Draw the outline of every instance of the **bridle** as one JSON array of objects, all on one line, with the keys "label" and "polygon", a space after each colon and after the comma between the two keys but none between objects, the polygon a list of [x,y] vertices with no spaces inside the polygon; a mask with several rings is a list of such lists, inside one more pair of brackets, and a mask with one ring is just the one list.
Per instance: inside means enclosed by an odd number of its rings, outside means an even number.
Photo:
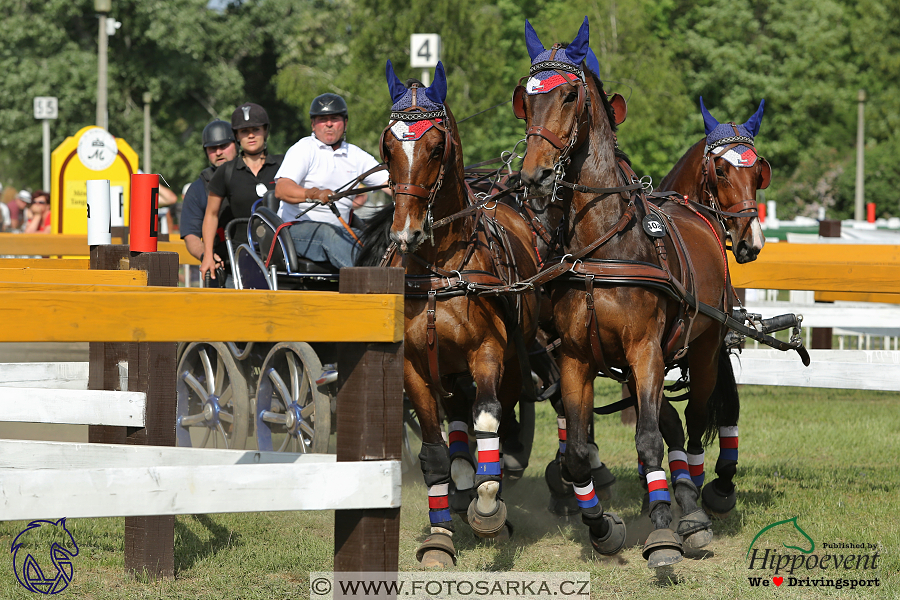
[{"label": "bridle", "polygon": [[392,181],[389,168],[388,187],[392,190],[394,197],[398,195],[409,195],[419,199],[427,201],[425,223],[423,228],[427,236],[433,241],[433,217],[432,208],[437,194],[443,182],[450,156],[451,147],[454,142],[450,128],[440,124],[447,121],[447,113],[443,104],[438,111],[428,111],[417,105],[417,92],[423,88],[417,82],[411,85],[412,94],[411,105],[401,111],[391,111],[390,116],[391,121],[381,134],[379,146],[382,162],[387,164],[386,149],[386,136],[393,126],[399,121],[428,121],[444,134],[444,149],[437,178],[430,188],[411,183],[397,183]]},{"label": "bridle", "polygon": [[[730,123],[735,135],[716,141],[714,144],[705,146],[702,167],[702,175],[700,185],[701,192],[704,196],[703,201],[704,206],[720,217],[723,221],[729,219],[747,219],[740,228],[738,239],[743,238],[747,229],[751,224],[753,218],[758,217],[757,200],[753,198],[737,203],[726,210],[721,207],[719,202],[718,179],[715,166],[715,159],[723,156],[728,151],[741,145],[748,146],[755,149],[753,138],[740,134],[735,124]],[[771,176],[771,168],[768,162],[761,156],[756,156],[761,165],[760,180],[757,184],[757,189],[764,189],[768,187]],[[721,148],[718,153],[713,153],[713,149]]]},{"label": "bridle", "polygon": [[[561,181],[564,175],[564,170],[570,161],[570,157],[585,141],[589,130],[590,102],[586,89],[585,74],[583,70],[569,63],[554,60],[556,53],[563,47],[559,44],[554,44],[548,60],[531,65],[529,75],[521,78],[514,92],[512,102],[515,116],[520,119],[526,119],[525,104],[526,89],[522,82],[542,71],[554,71],[563,77],[566,83],[576,89],[577,95],[575,118],[568,134],[568,142],[564,142],[556,133],[542,126],[531,126],[526,131],[526,137],[537,136],[544,139],[561,152],[554,169],[557,181]],[[574,75],[575,79],[570,79],[569,75]],[[554,198],[557,193],[554,185]]]}]

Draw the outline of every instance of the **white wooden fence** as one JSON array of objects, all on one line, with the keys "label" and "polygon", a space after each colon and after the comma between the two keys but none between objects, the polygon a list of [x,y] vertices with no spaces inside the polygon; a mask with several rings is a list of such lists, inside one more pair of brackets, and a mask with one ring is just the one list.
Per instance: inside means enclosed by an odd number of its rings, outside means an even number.
[{"label": "white wooden fence", "polygon": [[[0,520],[70,517],[107,517],[299,510],[377,509],[400,507],[401,464],[397,461],[336,462],[335,455],[306,454],[34,441],[0,440]],[[138,392],[97,391],[87,390],[88,363],[29,363],[0,365],[0,414],[4,421],[46,423],[87,424],[139,427],[145,426],[145,394]]]}]

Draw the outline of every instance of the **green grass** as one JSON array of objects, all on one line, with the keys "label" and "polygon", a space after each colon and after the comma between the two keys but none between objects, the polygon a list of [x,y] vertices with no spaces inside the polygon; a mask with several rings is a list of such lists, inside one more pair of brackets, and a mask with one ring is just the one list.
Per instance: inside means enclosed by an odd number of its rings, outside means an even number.
[{"label": "green grass", "polygon": [[[477,540],[461,522],[457,522],[458,571],[590,571],[594,598],[900,598],[900,475],[896,469],[900,451],[900,394],[743,386],[737,508],[726,521],[714,522],[716,537],[706,549],[692,554],[661,577],[648,569],[639,548],[649,529],[649,520],[640,514],[642,492],[636,477],[633,429],[622,425],[618,415],[597,418],[597,439],[601,454],[619,480],[610,509],[622,515],[629,527],[628,546],[614,558],[601,558],[591,550],[581,519],[559,520],[546,511],[548,493],[541,474],[557,448],[554,420],[550,406],[538,405],[538,428],[531,464],[522,482],[504,492],[517,533],[511,543],[497,544]],[[308,597],[309,571],[330,570],[333,547],[333,513],[263,513],[177,517],[176,524],[176,580],[157,582],[123,576],[124,519],[81,519],[69,521],[79,549],[73,582],[59,597],[102,600],[116,598],[257,599]],[[770,523],[793,517],[816,542],[866,542],[880,544],[879,589],[749,588],[746,551],[756,533]],[[404,487],[400,545],[400,570],[417,570],[414,553],[427,531],[426,489],[415,472]],[[10,554],[0,572],[0,598],[35,598],[14,579]],[[8,548],[24,522],[0,522],[0,546]],[[756,543],[781,550],[780,543],[799,543],[792,537],[779,537],[773,529]],[[596,386],[604,404],[618,397],[617,387],[604,381]],[[716,444],[707,449],[707,478],[711,477],[718,451]]]}]

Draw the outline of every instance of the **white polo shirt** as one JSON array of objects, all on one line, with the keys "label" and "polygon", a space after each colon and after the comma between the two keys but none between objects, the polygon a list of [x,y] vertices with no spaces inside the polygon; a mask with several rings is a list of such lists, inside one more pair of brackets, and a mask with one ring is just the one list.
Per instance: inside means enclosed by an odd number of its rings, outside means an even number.
[{"label": "white polo shirt", "polygon": [[[379,164],[375,158],[360,148],[344,141],[336,151],[311,135],[300,140],[289,149],[275,178],[288,178],[304,188],[312,187],[335,190],[345,185],[363,173]],[[310,220],[341,225],[329,207],[321,205],[316,206],[299,219]],[[297,215],[310,207],[310,203],[293,204],[282,201],[277,214],[285,221],[297,220]],[[362,185],[367,186],[381,185],[387,182],[388,176],[387,171],[378,171],[363,180]],[[352,206],[352,197],[345,197],[335,202],[343,219],[347,222]]]}]

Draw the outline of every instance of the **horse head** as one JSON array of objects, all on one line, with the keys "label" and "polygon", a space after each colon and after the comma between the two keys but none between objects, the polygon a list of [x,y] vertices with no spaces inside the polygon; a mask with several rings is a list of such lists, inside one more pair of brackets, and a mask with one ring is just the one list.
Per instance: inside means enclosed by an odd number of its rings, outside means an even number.
[{"label": "horse head", "polygon": [[[757,155],[753,140],[758,133],[763,115],[764,99],[755,114],[744,124],[720,123],[706,109],[701,96],[700,103],[706,135],[703,163],[703,172],[706,184],[701,192],[708,195],[717,203],[719,210],[735,215],[726,219],[726,227],[737,263],[746,263],[755,260],[765,243],[758,217],[753,211],[757,210],[756,191],[768,187],[771,177],[771,167],[765,159]],[[746,216],[740,215],[745,212],[751,212]]]},{"label": "horse head", "polygon": [[414,252],[430,236],[433,222],[433,205],[448,171],[452,171],[461,157],[457,151],[459,144],[454,118],[446,104],[447,84],[443,64],[438,63],[432,85],[427,87],[411,79],[405,86],[395,75],[391,62],[387,60],[386,75],[392,102],[389,124],[382,133],[380,145],[381,157],[388,167],[395,208],[390,237],[402,253]]},{"label": "horse head", "polygon": [[525,34],[527,48],[532,61],[529,76],[521,80],[513,95],[513,105],[515,116],[526,121],[527,148],[521,172],[523,183],[538,194],[551,195],[558,171],[585,140],[589,130],[588,85],[584,63],[589,54],[589,27],[587,16],[573,41],[567,45],[557,44],[546,50],[530,24],[526,19]]}]

